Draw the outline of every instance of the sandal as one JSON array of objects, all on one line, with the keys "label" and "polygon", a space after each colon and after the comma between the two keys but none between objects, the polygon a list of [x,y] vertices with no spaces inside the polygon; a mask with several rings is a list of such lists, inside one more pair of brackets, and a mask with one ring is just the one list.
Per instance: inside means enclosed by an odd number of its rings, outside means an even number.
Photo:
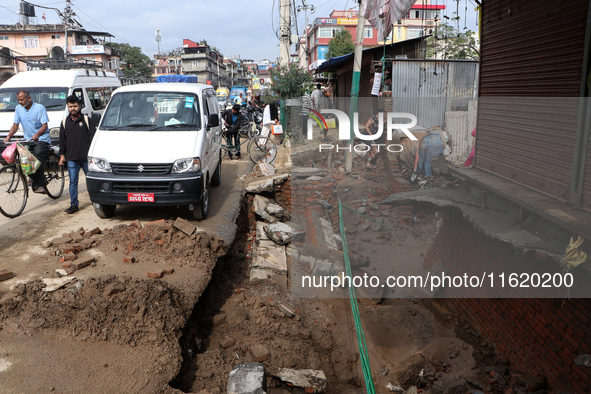
[{"label": "sandal", "polygon": [[43,194],[47,194],[46,189],[43,187],[39,187],[33,191],[34,193]]}]

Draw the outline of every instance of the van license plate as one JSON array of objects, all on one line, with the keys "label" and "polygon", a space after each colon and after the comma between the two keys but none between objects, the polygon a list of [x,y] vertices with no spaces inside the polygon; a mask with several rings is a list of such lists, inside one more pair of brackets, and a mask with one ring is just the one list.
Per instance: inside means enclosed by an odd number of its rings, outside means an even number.
[{"label": "van license plate", "polygon": [[154,202],[154,193],[128,193],[128,202]]}]

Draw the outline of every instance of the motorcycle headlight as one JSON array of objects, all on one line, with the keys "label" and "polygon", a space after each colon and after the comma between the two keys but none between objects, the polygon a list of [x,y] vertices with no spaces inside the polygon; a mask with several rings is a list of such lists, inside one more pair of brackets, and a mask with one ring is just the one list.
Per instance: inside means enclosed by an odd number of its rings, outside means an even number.
[{"label": "motorcycle headlight", "polygon": [[112,172],[112,170],[110,164],[107,160],[99,158],[89,157],[88,159],[88,163],[89,171],[94,172],[108,172],[108,173]]},{"label": "motorcycle headlight", "polygon": [[180,159],[174,162],[171,173],[187,173],[198,172],[200,169],[200,158],[187,158],[185,159]]},{"label": "motorcycle headlight", "polygon": [[52,139],[58,139],[59,137],[60,128],[59,127],[57,128],[51,128],[49,132],[51,140]]}]

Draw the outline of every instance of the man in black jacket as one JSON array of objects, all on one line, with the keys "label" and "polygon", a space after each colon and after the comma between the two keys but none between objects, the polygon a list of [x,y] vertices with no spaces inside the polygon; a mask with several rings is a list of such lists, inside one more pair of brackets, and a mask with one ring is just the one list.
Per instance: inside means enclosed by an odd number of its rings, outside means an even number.
[{"label": "man in black jacket", "polygon": [[[242,124],[245,120],[243,116],[240,111],[240,105],[234,103],[232,109],[228,109],[223,112],[222,117],[225,123],[227,129],[226,134],[227,144],[235,146],[237,151],[236,155],[237,159],[241,159],[240,146],[240,128]],[[230,160],[232,159],[232,155],[234,150],[228,150]]]},{"label": "man in black jacket", "polygon": [[87,159],[88,153],[95,130],[95,126],[90,124],[88,116],[81,114],[81,103],[79,98],[75,95],[71,95],[66,99],[69,115],[62,122],[60,128],[59,142],[60,146],[60,165],[67,165],[69,177],[69,188],[71,203],[70,207],[65,210],[65,212],[71,214],[79,211],[78,190],[78,180],[81,167],[86,175],[88,171],[88,164]]}]

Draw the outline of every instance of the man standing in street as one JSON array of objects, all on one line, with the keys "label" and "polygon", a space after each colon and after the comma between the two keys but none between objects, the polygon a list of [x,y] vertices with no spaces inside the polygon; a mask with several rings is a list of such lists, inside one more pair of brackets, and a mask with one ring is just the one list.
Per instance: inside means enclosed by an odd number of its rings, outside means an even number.
[{"label": "man standing in street", "polygon": [[[240,111],[240,104],[234,104],[232,108],[224,111],[222,115],[227,130],[226,133],[227,144],[230,145],[235,146],[237,151],[236,155],[237,159],[241,159],[240,146],[240,128],[242,124],[245,120],[243,116]],[[233,150],[228,150],[230,161],[232,158]]]},{"label": "man standing in street", "polygon": [[69,179],[70,207],[65,210],[66,213],[71,214],[79,211],[78,187],[79,174],[81,167],[86,175],[88,171],[87,155],[95,132],[95,126],[90,125],[89,117],[81,114],[81,103],[79,98],[75,95],[71,95],[66,99],[69,114],[61,123],[59,136],[60,146],[60,165],[65,165],[67,161]]},{"label": "man standing in street", "polygon": [[38,170],[29,177],[32,179],[32,188],[35,193],[46,194],[46,177],[45,179],[44,166],[50,152],[50,147],[51,141],[48,129],[48,125],[49,119],[45,107],[40,104],[32,102],[29,92],[23,89],[17,93],[17,99],[20,105],[15,108],[15,113],[14,122],[4,142],[7,146],[12,137],[17,131],[20,123],[22,126],[25,140],[32,140],[33,155],[39,160],[41,164]]}]

